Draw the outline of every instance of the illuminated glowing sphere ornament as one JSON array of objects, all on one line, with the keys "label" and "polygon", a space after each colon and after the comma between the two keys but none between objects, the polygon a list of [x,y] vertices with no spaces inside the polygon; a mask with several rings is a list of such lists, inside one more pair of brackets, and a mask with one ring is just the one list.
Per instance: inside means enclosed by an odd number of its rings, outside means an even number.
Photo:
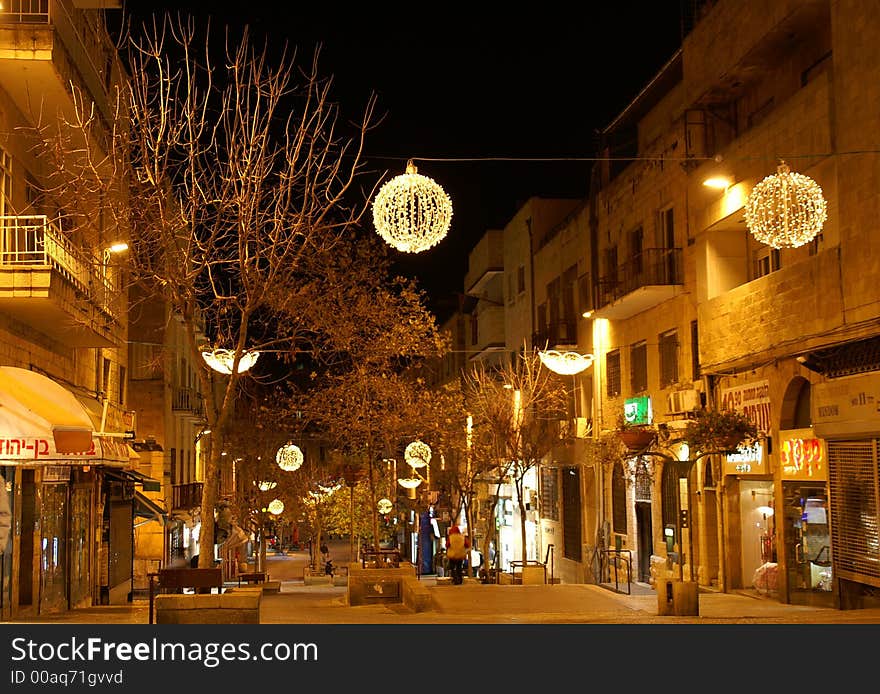
[{"label": "illuminated glowing sphere ornament", "polygon": [[274,499],[268,506],[268,509],[271,514],[276,515],[283,513],[285,507],[282,501],[278,499]]},{"label": "illuminated glowing sphere ornament", "polygon": [[434,246],[445,237],[451,224],[452,210],[451,200],[441,186],[431,179],[418,173],[411,159],[407,165],[406,173],[387,181],[380,189],[373,203],[373,221],[378,234],[390,245],[400,251],[410,253],[418,253]]},{"label": "illuminated glowing sphere ornament", "polygon": [[430,462],[431,458],[431,450],[429,446],[420,440],[416,440],[407,445],[404,454],[405,461],[413,468],[419,468],[427,466]]},{"label": "illuminated glowing sphere ornament", "polygon": [[281,469],[292,472],[298,470],[303,463],[304,459],[303,453],[299,447],[291,443],[287,443],[278,450],[276,454],[276,462]]},{"label": "illuminated glowing sphere ornament", "polygon": [[811,177],[791,172],[785,162],[780,162],[775,175],[767,176],[754,187],[745,205],[745,221],[755,239],[774,248],[796,248],[809,242],[819,234],[827,217],[827,205],[819,185]]},{"label": "illuminated glowing sphere ornament", "polygon": [[381,498],[377,503],[377,508],[380,514],[387,514],[392,510],[393,506],[392,502],[386,498]]},{"label": "illuminated glowing sphere ornament", "polygon": [[571,351],[562,352],[554,350],[545,350],[539,352],[539,357],[542,363],[553,372],[562,375],[575,375],[585,370],[591,366],[593,362],[593,354],[581,354],[577,352]]}]

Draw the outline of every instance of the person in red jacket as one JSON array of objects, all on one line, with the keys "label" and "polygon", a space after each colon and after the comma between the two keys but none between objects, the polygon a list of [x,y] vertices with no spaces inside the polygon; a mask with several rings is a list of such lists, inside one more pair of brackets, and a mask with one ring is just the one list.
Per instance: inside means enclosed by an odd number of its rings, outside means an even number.
[{"label": "person in red jacket", "polygon": [[446,555],[448,560],[453,584],[463,584],[463,563],[468,554],[469,542],[467,537],[462,534],[458,526],[454,524],[448,529]]}]

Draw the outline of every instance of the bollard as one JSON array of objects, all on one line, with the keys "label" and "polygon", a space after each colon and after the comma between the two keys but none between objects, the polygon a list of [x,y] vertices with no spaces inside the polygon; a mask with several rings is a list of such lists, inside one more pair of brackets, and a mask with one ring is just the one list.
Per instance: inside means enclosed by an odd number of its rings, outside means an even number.
[{"label": "bollard", "polygon": [[673,615],[673,582],[667,579],[662,579],[658,578],[655,582],[658,604],[657,616],[662,616]]},{"label": "bollard", "polygon": [[673,610],[672,614],[676,616],[699,616],[698,583],[694,581],[675,581],[672,586],[672,598]]}]

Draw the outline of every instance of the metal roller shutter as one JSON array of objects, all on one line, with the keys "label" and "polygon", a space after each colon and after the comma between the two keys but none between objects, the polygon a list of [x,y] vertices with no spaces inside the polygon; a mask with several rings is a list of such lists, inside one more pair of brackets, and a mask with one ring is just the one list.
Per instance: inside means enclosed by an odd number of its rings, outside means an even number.
[{"label": "metal roller shutter", "polygon": [[833,564],[836,575],[854,581],[880,587],[880,526],[878,522],[878,476],[880,472],[878,468],[878,447],[880,440],[869,439],[854,441],[828,441],[830,506]]}]

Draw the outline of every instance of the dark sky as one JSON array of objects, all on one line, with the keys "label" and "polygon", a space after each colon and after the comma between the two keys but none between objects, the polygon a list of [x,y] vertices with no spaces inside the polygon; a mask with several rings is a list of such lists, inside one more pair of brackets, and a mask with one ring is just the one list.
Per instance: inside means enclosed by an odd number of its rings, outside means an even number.
[{"label": "dark sky", "polygon": [[168,8],[212,19],[213,26],[248,24],[256,37],[288,43],[310,58],[317,42],[322,43],[321,73],[334,76],[334,92],[347,116],[358,116],[372,90],[378,95],[378,109],[386,118],[367,142],[366,154],[371,166],[392,176],[403,172],[408,158],[414,158],[420,172],[438,181],[452,198],[454,213],[449,235],[436,247],[417,255],[397,254],[399,271],[417,278],[435,305],[461,291],[469,252],[487,228],[502,228],[530,195],[581,197],[586,191],[589,162],[560,161],[485,161],[491,157],[558,159],[594,156],[596,149],[595,130],[604,128],[636,96],[681,44],[680,0],[662,0],[649,3],[538,3],[522,5],[483,3],[372,4],[360,10],[337,3],[216,3],[126,2],[127,10],[139,15]]}]

